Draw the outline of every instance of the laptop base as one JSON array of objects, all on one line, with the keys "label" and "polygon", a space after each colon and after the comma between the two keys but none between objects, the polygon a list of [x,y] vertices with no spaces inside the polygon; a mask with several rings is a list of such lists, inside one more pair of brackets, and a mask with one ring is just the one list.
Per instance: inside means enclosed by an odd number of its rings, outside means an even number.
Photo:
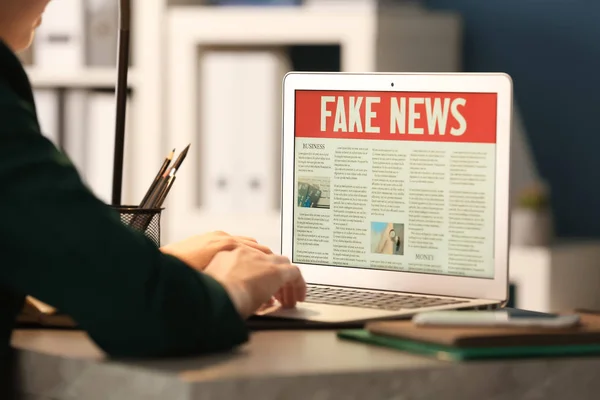
[{"label": "laptop base", "polygon": [[450,305],[446,306],[431,307],[390,311],[330,304],[310,303],[305,302],[297,304],[295,308],[286,309],[277,304],[270,308],[261,311],[257,316],[272,318],[277,319],[297,320],[308,321],[316,323],[336,324],[353,323],[364,323],[368,321],[390,319],[400,319],[409,318],[418,313],[428,311],[463,309],[486,309],[497,308],[502,305],[496,301],[488,300],[470,300],[455,306]]}]

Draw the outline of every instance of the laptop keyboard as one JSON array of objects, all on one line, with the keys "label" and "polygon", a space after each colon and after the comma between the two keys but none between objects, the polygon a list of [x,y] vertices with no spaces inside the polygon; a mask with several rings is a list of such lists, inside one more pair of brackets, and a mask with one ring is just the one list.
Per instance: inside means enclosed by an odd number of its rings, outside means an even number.
[{"label": "laptop keyboard", "polygon": [[467,301],[462,300],[434,297],[425,297],[413,295],[401,294],[385,292],[374,292],[359,290],[355,290],[348,288],[336,288],[307,285],[307,289],[306,302],[324,304],[349,306],[365,308],[371,308],[392,311],[396,311],[404,309],[410,309],[467,303]]}]

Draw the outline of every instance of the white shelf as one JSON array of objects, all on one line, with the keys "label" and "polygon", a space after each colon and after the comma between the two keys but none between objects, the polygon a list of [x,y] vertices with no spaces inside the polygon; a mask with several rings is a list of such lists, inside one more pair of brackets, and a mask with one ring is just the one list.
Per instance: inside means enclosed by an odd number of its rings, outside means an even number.
[{"label": "white shelf", "polygon": [[[53,68],[48,70],[38,67],[27,67],[26,70],[31,82],[34,87],[64,87],[75,88],[98,87],[115,87],[117,78],[117,71],[113,68],[89,68],[59,71]],[[130,70],[128,77],[128,82],[130,87],[134,86],[136,82],[136,75],[134,70]]]},{"label": "white shelf", "polygon": [[[218,6],[176,5],[168,8],[170,24],[182,24],[178,31],[188,31],[202,36],[202,41],[208,44],[287,44],[295,42],[304,43],[329,43],[340,40],[347,33],[352,36],[352,32],[357,31],[365,35],[375,34],[379,23],[386,23],[388,18],[393,26],[392,32],[405,33],[401,26],[406,25],[410,27],[417,21],[437,19],[440,24],[447,25],[449,19],[455,19],[454,15],[442,12],[426,11],[420,7],[407,5],[384,14],[377,7],[361,4],[346,4],[341,6],[332,1],[332,4],[320,6],[253,6]],[[432,34],[438,30],[434,26]]]},{"label": "white shelf", "polygon": [[340,40],[340,32],[352,30],[367,31],[376,28],[370,23],[368,10],[361,8],[340,9],[303,7],[267,7],[245,6],[173,6],[169,8],[170,23],[179,25],[179,31],[186,32],[192,32],[197,36],[201,36],[204,43],[209,44],[287,44],[295,42],[314,43],[327,43]]}]

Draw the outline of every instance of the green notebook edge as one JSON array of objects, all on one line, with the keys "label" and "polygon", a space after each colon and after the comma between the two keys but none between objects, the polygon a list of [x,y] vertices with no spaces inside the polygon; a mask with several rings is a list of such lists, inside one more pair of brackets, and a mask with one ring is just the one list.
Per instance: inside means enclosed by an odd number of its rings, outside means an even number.
[{"label": "green notebook edge", "polygon": [[560,346],[536,346],[473,348],[461,348],[386,336],[374,334],[364,329],[348,329],[338,331],[337,336],[341,339],[365,343],[407,352],[414,354],[432,357],[447,361],[459,361],[493,359],[565,357],[570,356],[588,356],[600,354],[600,344],[587,344]]}]

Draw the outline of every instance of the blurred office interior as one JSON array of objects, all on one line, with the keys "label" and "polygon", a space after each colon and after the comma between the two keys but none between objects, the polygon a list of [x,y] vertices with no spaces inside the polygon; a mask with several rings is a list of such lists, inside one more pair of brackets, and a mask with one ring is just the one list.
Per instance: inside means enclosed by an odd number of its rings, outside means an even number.
[{"label": "blurred office interior", "polygon": [[[600,139],[596,113],[600,108],[600,50],[598,18],[600,3],[589,0],[422,0],[377,1],[373,0],[132,0],[133,18],[123,204],[138,204],[165,156],[173,147],[180,151],[191,142],[190,153],[167,202],[162,224],[163,243],[214,229],[256,237],[273,248],[279,248],[279,233],[281,80],[287,71],[416,72],[507,72],[514,81],[514,114],[512,178],[513,243],[509,254],[514,306],[543,311],[581,307],[600,307],[600,188],[600,159],[597,155]],[[51,2],[31,50],[21,55],[33,84],[44,133],[70,156],[91,188],[108,203],[111,199],[118,19],[118,0],[63,0]]]}]

